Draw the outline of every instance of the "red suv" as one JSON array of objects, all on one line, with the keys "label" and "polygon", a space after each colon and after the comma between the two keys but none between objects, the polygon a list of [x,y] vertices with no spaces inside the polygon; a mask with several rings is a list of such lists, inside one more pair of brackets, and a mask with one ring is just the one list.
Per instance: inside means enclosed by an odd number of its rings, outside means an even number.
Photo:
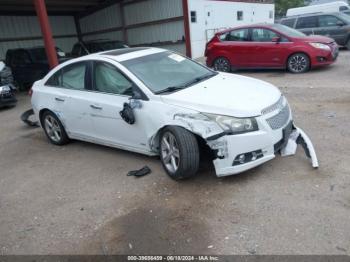
[{"label": "red suv", "polygon": [[206,46],[205,56],[207,57],[207,65],[218,71],[228,72],[232,69],[265,68],[287,69],[293,73],[302,73],[307,71],[311,68],[333,64],[339,54],[339,48],[333,39],[321,36],[308,36],[296,30],[280,24],[260,24],[234,28],[217,33]]}]

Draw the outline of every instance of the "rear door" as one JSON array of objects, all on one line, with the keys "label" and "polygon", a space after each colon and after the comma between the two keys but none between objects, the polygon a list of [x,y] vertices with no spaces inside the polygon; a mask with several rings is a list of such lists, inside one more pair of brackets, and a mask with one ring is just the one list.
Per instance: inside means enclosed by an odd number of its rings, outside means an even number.
[{"label": "rear door", "polygon": [[94,137],[94,130],[92,125],[91,116],[92,112],[90,106],[93,102],[93,96],[88,92],[90,88],[89,70],[90,70],[89,62],[85,61],[71,64],[64,67],[53,75],[46,83],[47,88],[51,88],[50,92],[51,94],[50,100],[52,101],[55,112],[63,123],[69,135],[76,137],[89,138]]},{"label": "rear door", "polygon": [[237,29],[220,36],[221,41],[220,48],[218,56],[222,55],[223,56],[228,56],[229,59],[232,65],[236,67],[248,67],[251,65],[252,53],[254,50],[254,43],[250,42],[250,36],[248,27],[241,29]]},{"label": "rear door", "polygon": [[315,33],[318,29],[318,17],[316,16],[309,16],[307,17],[299,17],[296,23],[296,24],[295,28],[300,31],[306,34],[307,35],[314,35]]},{"label": "rear door", "polygon": [[342,20],[337,17],[333,15],[319,15],[318,18],[319,27],[317,31],[316,30],[316,34],[323,35],[331,38],[335,40],[338,44],[343,45],[344,45],[347,39],[346,40],[347,32],[347,28],[343,25],[345,24]]}]

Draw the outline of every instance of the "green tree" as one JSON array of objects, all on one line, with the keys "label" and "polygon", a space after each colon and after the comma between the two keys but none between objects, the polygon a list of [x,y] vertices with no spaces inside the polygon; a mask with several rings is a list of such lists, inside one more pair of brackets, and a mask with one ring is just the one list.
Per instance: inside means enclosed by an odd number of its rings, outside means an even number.
[{"label": "green tree", "polygon": [[288,9],[291,8],[304,6],[305,4],[304,0],[275,0],[275,9],[276,17],[281,17],[285,16]]}]

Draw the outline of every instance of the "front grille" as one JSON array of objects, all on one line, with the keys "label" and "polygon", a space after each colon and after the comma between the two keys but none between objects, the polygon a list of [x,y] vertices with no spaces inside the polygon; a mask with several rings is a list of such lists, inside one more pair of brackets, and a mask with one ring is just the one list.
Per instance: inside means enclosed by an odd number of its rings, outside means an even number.
[{"label": "front grille", "polygon": [[262,115],[268,114],[275,111],[283,108],[285,99],[284,98],[282,95],[279,100],[277,102],[266,108],[261,111]]},{"label": "front grille", "polygon": [[290,117],[290,111],[289,106],[287,103],[285,106],[279,113],[272,117],[266,120],[270,127],[274,130],[279,129],[286,125]]}]

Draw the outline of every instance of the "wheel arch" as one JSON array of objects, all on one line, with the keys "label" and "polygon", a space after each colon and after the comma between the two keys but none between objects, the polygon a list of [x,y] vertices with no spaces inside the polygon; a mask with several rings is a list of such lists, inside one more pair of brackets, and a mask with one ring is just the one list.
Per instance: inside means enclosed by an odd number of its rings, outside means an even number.
[{"label": "wheel arch", "polygon": [[[210,149],[210,148],[207,144],[206,140],[198,133],[195,132],[188,127],[188,126],[180,124],[166,124],[158,129],[156,133],[153,136],[151,140],[151,149],[159,154],[160,141],[160,137],[162,133],[166,128],[171,127],[177,127],[182,128],[186,130],[195,136],[200,147],[200,148],[204,147]],[[201,155],[201,150],[200,153]]]}]

